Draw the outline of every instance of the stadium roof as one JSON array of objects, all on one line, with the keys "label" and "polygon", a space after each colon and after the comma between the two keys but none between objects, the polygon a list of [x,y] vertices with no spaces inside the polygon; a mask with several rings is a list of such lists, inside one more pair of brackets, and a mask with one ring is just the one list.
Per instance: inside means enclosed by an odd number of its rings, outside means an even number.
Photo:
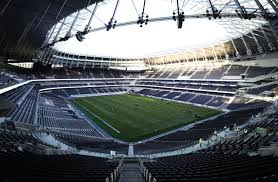
[{"label": "stadium roof", "polygon": [[[177,22],[173,21],[172,16],[173,11],[177,12],[177,1],[164,0],[154,1],[147,0],[145,6],[144,13],[144,19],[148,15],[149,23],[141,27],[136,23],[143,10],[143,0],[136,0],[120,1],[116,9],[117,0],[104,0],[104,1],[90,6],[63,19],[49,31],[49,35],[48,42],[50,43],[61,38],[65,37],[69,30],[68,26],[61,26],[63,23],[72,24],[78,15],[78,22],[74,24],[74,28],[71,30],[71,34],[75,34],[79,31],[83,31],[95,9],[96,10],[90,25],[90,33],[86,35],[84,41],[80,42],[73,38],[65,42],[60,42],[54,46],[60,51],[80,55],[128,58],[139,58],[143,57],[154,56],[206,47],[211,45],[224,42],[248,33],[252,30],[268,23],[261,15],[262,14],[254,0],[239,0],[240,5],[244,7],[249,14],[253,13],[257,15],[256,18],[249,20],[240,19],[235,11],[238,7],[235,1],[227,0],[212,1],[214,8],[221,12],[221,18],[209,20],[206,13],[207,9],[211,13],[210,5],[208,0],[179,0],[179,8],[184,12],[185,18],[182,29],[177,28]],[[263,6],[268,12],[273,13],[273,10],[267,0],[260,0]],[[113,17],[113,21],[117,21],[115,25],[115,29],[110,29],[108,33],[106,30],[111,18]],[[112,16],[116,8],[115,16]],[[60,34],[57,37],[59,30]]]},{"label": "stadium roof", "polygon": [[39,48],[42,44],[45,38],[47,31],[55,24],[64,17],[69,15],[74,12],[87,6],[92,4],[97,0],[1,0],[0,3],[0,56],[25,58],[26,59],[31,57],[35,55],[35,50]]},{"label": "stadium roof", "polygon": [[[157,1],[146,0],[146,5],[144,11],[144,20],[148,14],[149,23],[140,27],[136,23],[143,10],[143,4],[144,0],[120,0],[112,23],[117,20],[116,27],[108,32],[105,31],[110,21],[116,5],[117,0],[106,0],[100,1],[88,29],[89,34],[85,35],[85,40],[81,43],[77,42],[74,37],[77,32],[84,31],[87,24],[98,0],[46,0],[42,1],[32,0],[3,0],[0,4],[0,56],[16,58],[23,60],[33,58],[37,49],[48,44],[53,45],[59,50],[70,53],[95,56],[128,57],[141,57],[171,53],[183,50],[195,49],[197,47],[210,45],[232,39],[268,23],[262,16],[264,15],[262,11],[256,2],[257,0],[237,0],[247,13],[256,15],[256,18],[249,20],[240,19],[235,11],[240,9],[235,0],[223,0],[211,1],[214,8],[220,11],[222,19],[208,20],[207,13],[212,15],[212,10],[209,0],[179,0],[179,8],[184,12],[185,18],[182,29],[178,29],[172,18],[173,11],[177,12],[177,0],[155,0]],[[275,13],[275,10],[269,2],[274,3],[278,3],[276,1],[264,0],[259,0],[263,8],[271,15]],[[73,38],[65,42],[59,42],[69,35]]]}]

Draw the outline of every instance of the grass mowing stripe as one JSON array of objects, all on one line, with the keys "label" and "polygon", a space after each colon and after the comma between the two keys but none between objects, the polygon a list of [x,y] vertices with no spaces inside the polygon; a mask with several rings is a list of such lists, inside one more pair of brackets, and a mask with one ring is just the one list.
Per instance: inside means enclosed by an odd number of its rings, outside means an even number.
[{"label": "grass mowing stripe", "polygon": [[[81,98],[75,99],[76,102],[80,104],[79,108],[98,125],[116,138],[126,141],[136,141],[162,133],[209,117],[220,114],[222,112],[217,110],[185,104],[167,101],[145,97],[125,94],[123,95],[104,96]],[[91,112],[95,114],[122,133],[117,133],[91,114],[89,113]],[[81,106],[84,107],[82,110]],[[87,112],[84,108],[88,110]]]},{"label": "grass mowing stripe", "polygon": [[[111,112],[109,112],[109,108],[95,107],[94,104],[96,104],[97,105],[107,106],[106,103],[107,102],[109,102],[111,104],[110,100],[108,100],[105,102],[104,103],[101,99],[100,101],[94,102],[95,103],[93,104],[87,101],[83,101],[86,102],[88,106],[95,110],[95,112],[97,112],[101,114],[101,116],[102,114],[105,120],[109,120],[113,119],[115,124],[119,123],[118,118],[116,118],[108,117],[109,114],[111,114]],[[113,109],[112,110],[113,112]]]},{"label": "grass mowing stripe", "polygon": [[111,128],[117,132],[120,133],[120,131],[119,131],[112,126],[101,118],[94,113],[90,111],[86,108],[85,109],[82,105],[81,107],[82,107],[93,115],[104,123]]},{"label": "grass mowing stripe", "polygon": [[77,102],[75,100],[74,103],[78,105],[80,107],[87,111],[88,114],[89,112],[89,114],[94,116],[95,117],[99,120],[101,121],[112,129],[118,133],[120,133],[120,131],[119,131],[108,123],[94,113],[90,111],[86,108]]}]

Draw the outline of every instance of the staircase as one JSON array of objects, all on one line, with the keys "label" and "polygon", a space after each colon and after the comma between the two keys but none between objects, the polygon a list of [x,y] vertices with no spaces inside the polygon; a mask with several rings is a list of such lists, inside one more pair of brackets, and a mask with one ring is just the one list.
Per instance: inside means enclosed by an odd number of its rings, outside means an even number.
[{"label": "staircase", "polygon": [[144,182],[142,174],[140,168],[139,164],[139,160],[136,158],[125,158],[123,161],[123,165],[121,169],[120,170],[119,174],[120,174],[119,178],[119,182]]}]

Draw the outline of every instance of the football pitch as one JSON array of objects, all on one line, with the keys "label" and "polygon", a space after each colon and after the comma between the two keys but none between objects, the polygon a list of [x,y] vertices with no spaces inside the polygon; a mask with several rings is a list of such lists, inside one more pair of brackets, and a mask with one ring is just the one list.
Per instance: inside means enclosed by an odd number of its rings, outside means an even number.
[{"label": "football pitch", "polygon": [[133,142],[157,135],[164,132],[213,116],[220,114],[222,111],[212,109],[208,108],[179,103],[156,99],[148,97],[125,94],[121,95],[103,96],[88,97],[73,99],[72,103],[92,120],[96,124],[114,137],[127,142]]}]

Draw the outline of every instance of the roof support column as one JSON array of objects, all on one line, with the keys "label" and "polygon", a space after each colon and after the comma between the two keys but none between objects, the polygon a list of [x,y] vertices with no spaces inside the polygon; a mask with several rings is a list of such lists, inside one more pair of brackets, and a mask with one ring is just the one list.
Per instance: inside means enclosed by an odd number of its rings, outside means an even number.
[{"label": "roof support column", "polygon": [[203,60],[208,61],[206,53],[204,47],[202,50],[204,58],[206,58]]},{"label": "roof support column", "polygon": [[78,68],[80,63],[80,55],[78,55],[76,66],[76,68]]},{"label": "roof support column", "polygon": [[51,64],[51,59],[52,61],[53,56],[56,51],[52,48],[51,51],[48,56],[46,60],[45,59],[45,63],[50,64]]},{"label": "roof support column", "polygon": [[222,48],[224,52],[226,60],[227,59],[229,58],[229,55],[228,55],[226,50],[225,47],[224,43],[222,43]]},{"label": "roof support column", "polygon": [[65,64],[65,67],[67,67],[69,62],[70,62],[70,55],[68,53],[67,58],[67,60]]},{"label": "roof support column", "polygon": [[[144,61],[145,65],[151,66],[150,65],[150,60],[148,60],[152,58],[148,58]],[[141,59],[140,58],[140,60],[141,60]]]},{"label": "roof support column", "polygon": [[86,68],[87,62],[87,56],[86,56],[84,61],[83,68],[84,70]]},{"label": "roof support column", "polygon": [[270,28],[272,32],[276,39],[276,43],[278,44],[278,36],[276,31],[270,23]]},{"label": "roof support column", "polygon": [[242,57],[241,56],[239,53],[237,48],[232,38],[231,41],[236,54],[237,59],[238,58]]},{"label": "roof support column", "polygon": [[49,50],[50,49],[46,49],[43,53],[41,57],[41,62],[44,63],[45,63],[45,58],[47,57]]},{"label": "roof support column", "polygon": [[53,56],[52,59],[52,60],[53,63],[51,64],[56,65],[57,65],[57,58]]},{"label": "roof support column", "polygon": [[54,57],[57,52],[58,54],[58,51],[54,50],[49,63],[51,64],[55,64],[55,57]]},{"label": "roof support column", "polygon": [[38,59],[40,61],[44,63],[45,61],[46,56],[48,55],[49,49],[47,49],[43,51]]},{"label": "roof support column", "polygon": [[263,50],[258,41],[253,31],[251,29],[251,34],[257,46],[257,49],[260,54],[264,53],[263,52]]},{"label": "roof support column", "polygon": [[196,51],[194,49],[194,54],[195,62],[199,61],[196,54]]},{"label": "roof support column", "polygon": [[108,63],[108,69],[110,69],[111,63],[111,58],[110,56]]},{"label": "roof support column", "polygon": [[271,51],[275,50],[276,48],[269,39],[266,34],[264,30],[262,29],[264,28],[260,28],[260,29],[263,34],[265,38],[268,43],[268,45]]},{"label": "roof support column", "polygon": [[63,58],[63,60],[59,63],[63,65],[66,64],[67,64],[68,60],[67,57],[68,59],[68,54],[64,53]]},{"label": "roof support column", "polygon": [[250,50],[249,46],[246,42],[243,36],[241,36],[241,38],[243,42],[246,49],[246,52],[248,56],[251,56],[252,55],[252,51]]},{"label": "roof support column", "polygon": [[[72,60],[71,59],[69,68],[71,69],[74,61]],[[73,57],[73,59],[74,59],[74,58]]]},{"label": "roof support column", "polygon": [[38,115],[39,111],[40,97],[40,93],[38,90],[38,95],[37,95],[36,99],[35,103],[36,101],[35,108],[35,112],[34,116],[33,125],[38,128],[40,127],[38,124]]},{"label": "roof support column", "polygon": [[217,62],[218,60],[218,59],[217,55],[215,51],[215,47],[213,45],[212,47],[214,58]]}]

